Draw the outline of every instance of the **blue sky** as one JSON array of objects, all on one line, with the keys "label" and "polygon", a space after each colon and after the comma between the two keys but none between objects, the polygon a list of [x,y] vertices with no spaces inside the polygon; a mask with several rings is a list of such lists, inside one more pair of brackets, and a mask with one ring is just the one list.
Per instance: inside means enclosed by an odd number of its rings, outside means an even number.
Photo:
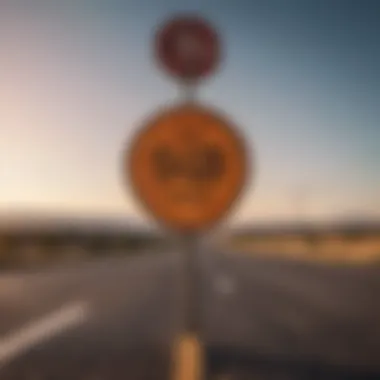
[{"label": "blue sky", "polygon": [[198,11],[217,27],[222,37],[225,59],[219,72],[202,86],[199,96],[204,102],[222,109],[243,131],[258,160],[254,186],[249,188],[234,217],[243,220],[294,218],[301,215],[319,219],[356,215],[380,215],[380,43],[380,5],[377,1],[321,0],[200,1],[42,0],[2,0],[0,7],[0,211],[29,209],[62,213],[136,215],[140,212],[128,189],[123,188],[119,169],[120,153],[128,139],[148,114],[178,97],[178,87],[158,70],[152,57],[152,41],[155,28],[174,12]]}]

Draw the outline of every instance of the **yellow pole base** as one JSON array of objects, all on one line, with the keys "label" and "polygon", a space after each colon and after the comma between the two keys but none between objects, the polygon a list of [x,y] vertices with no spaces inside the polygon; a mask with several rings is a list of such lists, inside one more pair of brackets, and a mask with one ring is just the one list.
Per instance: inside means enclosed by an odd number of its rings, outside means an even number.
[{"label": "yellow pole base", "polygon": [[174,345],[173,356],[173,380],[204,380],[204,357],[203,348],[197,336],[191,333],[180,335]]}]

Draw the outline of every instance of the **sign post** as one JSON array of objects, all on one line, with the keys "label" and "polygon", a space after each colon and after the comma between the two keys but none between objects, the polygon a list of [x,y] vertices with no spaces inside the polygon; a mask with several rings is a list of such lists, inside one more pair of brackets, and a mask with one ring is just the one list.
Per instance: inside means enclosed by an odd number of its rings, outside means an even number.
[{"label": "sign post", "polygon": [[[233,123],[216,110],[198,104],[195,97],[198,84],[215,70],[220,60],[220,45],[218,35],[208,22],[198,16],[190,15],[181,15],[170,20],[157,31],[155,42],[155,53],[160,64],[182,87],[182,102],[158,112],[145,122],[134,137],[124,157],[123,170],[136,197],[146,210],[169,229],[176,232],[181,239],[181,249],[184,261],[183,290],[185,334],[179,349],[181,356],[188,341],[197,342],[198,346],[192,350],[198,352],[195,367],[202,361],[199,337],[200,321],[200,295],[197,291],[199,276],[198,262],[200,235],[212,227],[230,211],[241,194],[246,181],[248,169],[247,151],[244,140]],[[202,378],[201,368],[193,377],[185,377],[193,380]]]}]

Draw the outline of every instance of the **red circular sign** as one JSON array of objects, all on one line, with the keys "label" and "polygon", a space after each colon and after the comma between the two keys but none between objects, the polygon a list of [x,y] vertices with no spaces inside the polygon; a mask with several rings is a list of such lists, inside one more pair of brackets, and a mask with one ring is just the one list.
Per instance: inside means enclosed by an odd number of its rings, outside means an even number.
[{"label": "red circular sign", "polygon": [[220,58],[220,46],[218,36],[213,27],[208,24],[205,20],[198,16],[185,16],[177,16],[165,24],[158,32],[156,36],[156,54],[160,62],[169,73],[177,78],[195,80],[210,75],[217,65]]}]

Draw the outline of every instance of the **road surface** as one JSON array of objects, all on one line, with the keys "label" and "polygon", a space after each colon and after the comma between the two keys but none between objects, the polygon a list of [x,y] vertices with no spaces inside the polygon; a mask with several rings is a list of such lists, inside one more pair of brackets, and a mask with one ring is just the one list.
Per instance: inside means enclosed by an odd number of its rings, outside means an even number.
[{"label": "road surface", "polygon": [[[0,275],[0,380],[91,379],[167,379],[170,368],[170,350],[173,339],[182,329],[181,301],[182,257],[176,252],[166,254],[146,254],[131,258],[112,258],[75,266],[42,271],[38,273],[10,273]],[[201,334],[210,360],[210,367],[229,375],[229,379],[251,378],[255,366],[266,373],[270,370],[301,374],[315,373],[315,367],[328,369],[333,373],[358,373],[358,378],[364,378],[364,371],[375,376],[380,375],[380,267],[332,266],[275,259],[256,258],[235,254],[224,254],[201,252],[199,269],[200,319]]]}]

